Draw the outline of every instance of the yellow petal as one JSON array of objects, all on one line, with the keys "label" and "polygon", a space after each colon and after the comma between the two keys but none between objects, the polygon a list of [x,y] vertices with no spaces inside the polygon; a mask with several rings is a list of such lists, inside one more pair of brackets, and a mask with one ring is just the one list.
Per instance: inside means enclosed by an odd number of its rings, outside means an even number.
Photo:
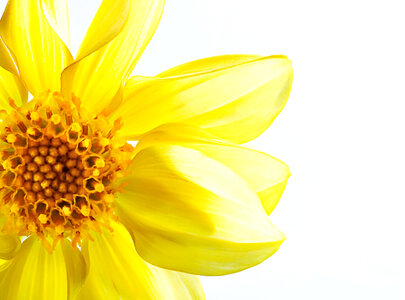
[{"label": "yellow petal", "polygon": [[[3,39],[13,56],[20,72],[20,76],[30,92],[35,96],[49,89],[56,91],[60,91],[60,78],[61,72],[73,59],[67,47],[55,31],[55,28],[67,28],[66,18],[52,18],[52,16],[60,16],[60,12],[66,8],[66,0],[34,0],[30,1],[22,0],[10,0],[8,3],[0,23],[0,33]],[[52,8],[57,11],[51,11]],[[40,2],[44,2],[43,6]]]},{"label": "yellow petal", "polygon": [[70,44],[70,31],[69,16],[68,1],[64,0],[41,0],[42,10],[48,22],[52,28],[54,30],[64,43],[68,48]]},{"label": "yellow petal", "polygon": [[86,241],[83,245],[83,251],[90,267],[87,279],[79,295],[78,299],[88,300],[133,299],[175,300],[179,299],[190,300],[205,299],[204,294],[197,276],[189,275],[162,269],[148,264],[139,257],[135,250],[132,239],[128,232],[122,224],[112,223],[113,233],[103,230],[102,234],[94,234],[94,241]]},{"label": "yellow petal", "polygon": [[[0,271],[2,270],[2,266],[5,262],[5,260],[8,260],[15,256],[15,255],[18,251],[20,248],[20,244],[21,244],[20,240],[18,236],[14,235],[7,234],[0,232]],[[4,226],[5,222],[5,218],[0,214],[0,228],[1,230]]]},{"label": "yellow petal", "polygon": [[168,124],[159,127],[142,137],[136,147],[136,152],[153,145],[179,145],[201,151],[206,155],[222,163],[230,168],[236,173],[246,180],[250,187],[258,194],[263,206],[268,214],[272,212],[278,203],[287,183],[290,173],[288,166],[281,161],[267,154],[222,141],[215,136],[202,129],[196,127],[180,124]]},{"label": "yellow petal", "polygon": [[9,50],[4,43],[1,37],[0,38],[0,67],[1,67],[10,72],[16,75],[18,75],[18,71],[13,60]]},{"label": "yellow petal", "polygon": [[0,299],[33,300],[42,299],[47,300],[74,299],[86,275],[86,269],[84,260],[79,250],[74,251],[70,244],[66,243],[57,246],[55,250],[51,254],[47,252],[40,241],[34,237],[30,237],[22,243],[21,249],[13,259],[8,267],[0,273]]},{"label": "yellow petal", "polygon": [[141,257],[156,266],[188,273],[206,275],[220,275],[236,272],[258,264],[276,252],[285,237],[270,222],[257,195],[243,179],[223,164],[205,155],[199,151],[179,146],[158,145],[143,149],[135,157],[130,167],[128,177],[124,179],[124,193],[119,195],[116,201],[117,212],[121,220],[131,231],[134,237],[136,248]]},{"label": "yellow petal", "polygon": [[16,105],[21,106],[27,102],[28,92],[20,81],[18,77],[14,74],[1,67],[0,68],[0,109],[5,109],[8,113],[12,109],[10,105],[9,98],[13,99]]},{"label": "yellow petal", "polygon": [[75,63],[65,70],[62,77],[62,91],[67,96],[73,94],[81,98],[83,104],[88,110],[96,113],[108,106],[133,69],[157,27],[163,10],[164,0],[104,0],[101,5],[91,25],[81,46]]},{"label": "yellow petal", "polygon": [[1,272],[7,268],[8,268],[8,265],[9,267],[11,261],[10,260],[6,260],[0,259],[0,275],[1,273]]},{"label": "yellow petal", "polygon": [[189,62],[172,68],[165,71],[161,73],[156,76],[157,78],[161,78],[177,76],[186,75],[195,75],[199,73],[203,73],[212,72],[246,63],[250,61],[261,59],[262,57],[258,55],[220,55],[222,56],[217,56],[205,58]]},{"label": "yellow petal", "polygon": [[[20,248],[20,244],[21,244],[19,239],[17,236],[7,235],[3,233],[0,233],[0,273],[7,268],[11,263],[11,258],[14,257]],[[5,220],[3,216],[0,213],[0,228],[3,228]]]},{"label": "yellow petal", "polygon": [[20,247],[21,242],[18,236],[0,233],[0,259],[11,259],[18,251]]},{"label": "yellow petal", "polygon": [[253,139],[262,133],[272,122],[285,105],[290,92],[292,81],[292,70],[291,63],[287,58],[280,56],[263,57],[238,55],[238,56],[215,57],[186,64],[163,73],[153,78],[147,78],[140,81],[138,76],[127,82],[124,91],[124,101],[113,114],[112,118],[122,117],[124,126],[121,131],[122,135],[135,140],[142,134],[162,124],[176,122],[199,126],[222,138],[238,143],[246,142]]},{"label": "yellow petal", "polygon": [[8,113],[11,109],[9,99],[13,99],[15,103],[19,106],[27,102],[28,92],[20,81],[16,67],[9,51],[1,38],[0,39],[0,110],[5,109]]}]

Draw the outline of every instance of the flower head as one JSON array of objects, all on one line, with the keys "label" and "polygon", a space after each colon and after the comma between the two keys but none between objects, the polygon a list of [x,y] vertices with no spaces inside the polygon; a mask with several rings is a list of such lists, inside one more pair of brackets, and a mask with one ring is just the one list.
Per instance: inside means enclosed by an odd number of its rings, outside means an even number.
[{"label": "flower head", "polygon": [[[287,101],[292,83],[291,62],[284,56],[225,55],[195,61],[168,70],[154,77],[129,76],[158,25],[164,5],[164,0],[104,0],[97,13],[75,58],[70,54],[66,0],[9,0],[0,24],[0,299],[204,299],[197,275],[219,275],[233,273],[258,264],[276,252],[285,238],[267,218],[280,199],[290,173],[286,165],[273,157],[238,145],[256,137],[270,125]],[[138,141],[136,147],[131,146],[130,141]],[[29,92],[34,98],[27,102]]]}]

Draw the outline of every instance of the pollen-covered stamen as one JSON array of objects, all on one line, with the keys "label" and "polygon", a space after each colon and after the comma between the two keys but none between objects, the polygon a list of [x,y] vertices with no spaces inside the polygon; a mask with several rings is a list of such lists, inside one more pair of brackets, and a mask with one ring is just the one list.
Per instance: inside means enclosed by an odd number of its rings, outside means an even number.
[{"label": "pollen-covered stamen", "polygon": [[[56,241],[62,238],[70,238],[73,244],[80,244],[83,237],[88,235],[88,230],[99,230],[101,224],[108,226],[109,220],[113,215],[113,203],[115,191],[113,182],[128,163],[133,149],[130,145],[117,140],[112,134],[117,128],[105,126],[108,122],[99,120],[102,116],[94,118],[85,117],[86,113],[72,102],[65,101],[59,93],[49,93],[28,103],[27,107],[15,110],[1,125],[2,129],[0,155],[0,207],[3,214],[8,217],[5,227],[20,235],[36,234],[41,237],[50,251],[55,243],[48,243],[49,237]],[[75,103],[79,103],[76,98]]]},{"label": "pollen-covered stamen", "polygon": [[42,133],[40,128],[30,127],[32,128],[28,128],[27,131],[26,131],[29,137],[34,140],[38,140],[42,137]]}]

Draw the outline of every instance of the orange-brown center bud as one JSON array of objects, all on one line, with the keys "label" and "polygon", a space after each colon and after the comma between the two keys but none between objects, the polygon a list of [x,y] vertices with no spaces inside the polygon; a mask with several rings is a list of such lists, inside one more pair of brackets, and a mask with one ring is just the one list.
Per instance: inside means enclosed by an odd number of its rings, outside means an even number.
[{"label": "orange-brown center bud", "polygon": [[[116,192],[115,181],[128,164],[131,158],[132,146],[116,138],[117,122],[111,126],[109,121],[103,116],[89,117],[80,107],[78,99],[67,101],[58,93],[47,93],[21,108],[17,108],[1,123],[0,146],[0,206],[2,214],[8,218],[4,228],[20,235],[36,234],[43,239],[45,245],[51,250],[60,238],[70,238],[74,245],[80,244],[81,239],[87,235],[89,230],[99,230],[100,225],[108,226],[110,218],[114,216],[113,211],[113,199]],[[49,238],[53,239],[53,246],[49,242]]]}]

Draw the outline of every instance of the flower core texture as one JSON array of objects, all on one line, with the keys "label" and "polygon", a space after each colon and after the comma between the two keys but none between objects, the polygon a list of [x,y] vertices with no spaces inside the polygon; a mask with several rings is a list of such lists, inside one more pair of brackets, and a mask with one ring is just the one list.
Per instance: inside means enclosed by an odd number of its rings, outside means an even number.
[{"label": "flower core texture", "polygon": [[81,244],[82,238],[91,238],[90,230],[100,231],[101,226],[109,227],[109,221],[115,217],[113,208],[114,196],[118,189],[114,184],[122,175],[130,161],[133,147],[116,136],[120,126],[119,119],[112,124],[104,115],[90,116],[80,105],[80,100],[74,97],[67,102],[60,93],[47,92],[20,108],[11,103],[14,109],[10,114],[4,116],[0,131],[0,188],[1,198],[0,208],[6,217],[0,230],[26,236],[34,234],[41,238],[46,248],[51,252],[59,240],[67,238],[71,241],[74,247]]}]

